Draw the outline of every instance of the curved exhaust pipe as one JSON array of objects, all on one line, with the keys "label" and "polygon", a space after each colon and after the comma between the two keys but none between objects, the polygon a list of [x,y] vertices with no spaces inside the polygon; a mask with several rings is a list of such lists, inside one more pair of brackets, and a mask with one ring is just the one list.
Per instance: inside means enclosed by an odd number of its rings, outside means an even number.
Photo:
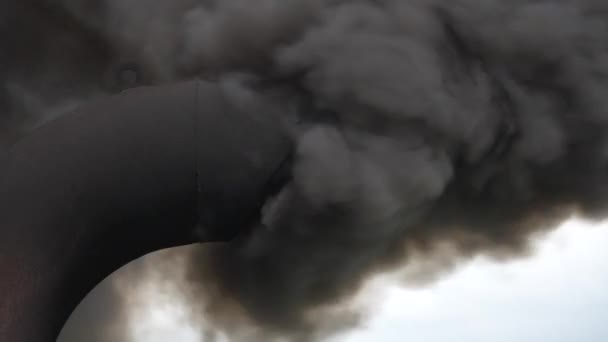
[{"label": "curved exhaust pipe", "polygon": [[134,89],[104,100],[97,101],[40,128],[13,147],[6,158],[0,179],[0,341],[23,342],[54,342],[67,318],[85,295],[104,278],[123,265],[141,256],[160,249],[202,241],[227,241],[257,221],[263,201],[287,181],[287,162],[292,151],[291,141],[279,119],[271,113],[254,113],[231,102],[218,84],[198,81],[181,84]]}]

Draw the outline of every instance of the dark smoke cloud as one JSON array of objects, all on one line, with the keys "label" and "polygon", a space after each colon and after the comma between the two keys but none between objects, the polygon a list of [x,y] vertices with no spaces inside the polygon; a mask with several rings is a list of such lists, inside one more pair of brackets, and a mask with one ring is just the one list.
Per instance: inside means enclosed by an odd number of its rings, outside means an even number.
[{"label": "dark smoke cloud", "polygon": [[314,340],[357,322],[357,313],[338,308],[373,274],[421,257],[431,266],[423,275],[428,276],[480,251],[501,258],[525,253],[530,237],[575,214],[594,219],[605,217],[608,105],[608,5],[604,0],[266,0],[146,1],[142,0],[58,1],[29,0],[3,6],[0,34],[2,43],[0,103],[5,136],[17,136],[37,123],[92,97],[117,91],[124,87],[198,77],[224,79],[226,75],[240,73],[247,82],[231,89],[253,87],[273,95],[269,98],[293,103],[300,111],[301,124],[293,131],[298,141],[291,183],[264,208],[263,223],[232,244],[192,250],[182,291],[216,330],[231,335],[235,341],[269,340],[286,335],[295,341]]}]

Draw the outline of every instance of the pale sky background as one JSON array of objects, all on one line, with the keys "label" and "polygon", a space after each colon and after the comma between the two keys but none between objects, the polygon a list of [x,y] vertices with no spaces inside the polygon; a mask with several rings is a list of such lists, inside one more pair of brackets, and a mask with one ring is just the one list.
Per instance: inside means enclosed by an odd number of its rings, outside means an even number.
[{"label": "pale sky background", "polygon": [[[389,276],[374,281],[367,289],[375,298],[380,298],[371,318],[360,329],[335,338],[331,342],[578,342],[608,342],[608,223],[592,225],[576,220],[571,220],[537,243],[534,256],[505,263],[497,263],[481,257],[463,265],[456,271],[432,285],[423,288],[409,289],[398,286]],[[148,302],[146,309],[142,311],[133,332],[136,342],[201,342],[195,331],[187,326],[183,308],[169,305],[157,294],[146,297],[157,298],[157,302]],[[143,293],[155,293],[154,285],[149,283]]]}]

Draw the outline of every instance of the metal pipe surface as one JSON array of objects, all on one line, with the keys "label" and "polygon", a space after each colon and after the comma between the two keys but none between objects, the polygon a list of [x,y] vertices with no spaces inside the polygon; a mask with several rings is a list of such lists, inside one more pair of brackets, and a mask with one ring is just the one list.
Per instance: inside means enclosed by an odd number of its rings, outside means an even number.
[{"label": "metal pipe surface", "polygon": [[202,241],[227,241],[256,222],[265,199],[285,182],[285,174],[278,172],[292,153],[291,141],[275,115],[244,110],[227,99],[221,87],[214,83],[198,81],[165,86],[137,88],[87,105],[40,128],[14,146],[7,156],[0,174],[0,342],[52,342],[75,307],[93,287],[111,273],[136,258],[160,249]]}]

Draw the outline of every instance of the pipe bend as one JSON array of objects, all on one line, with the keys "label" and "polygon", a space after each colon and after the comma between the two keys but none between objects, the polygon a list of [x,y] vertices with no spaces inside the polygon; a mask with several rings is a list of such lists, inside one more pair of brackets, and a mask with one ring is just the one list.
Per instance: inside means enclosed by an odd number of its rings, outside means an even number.
[{"label": "pipe bend", "polygon": [[256,221],[265,198],[285,180],[276,180],[276,170],[290,155],[291,142],[275,114],[257,112],[234,103],[219,84],[198,81],[164,86],[139,88],[91,103],[40,128],[14,146],[7,156],[0,180],[0,340],[16,342],[53,342],[70,313],[85,295],[106,276],[131,260],[159,249],[201,241],[225,241]]}]

